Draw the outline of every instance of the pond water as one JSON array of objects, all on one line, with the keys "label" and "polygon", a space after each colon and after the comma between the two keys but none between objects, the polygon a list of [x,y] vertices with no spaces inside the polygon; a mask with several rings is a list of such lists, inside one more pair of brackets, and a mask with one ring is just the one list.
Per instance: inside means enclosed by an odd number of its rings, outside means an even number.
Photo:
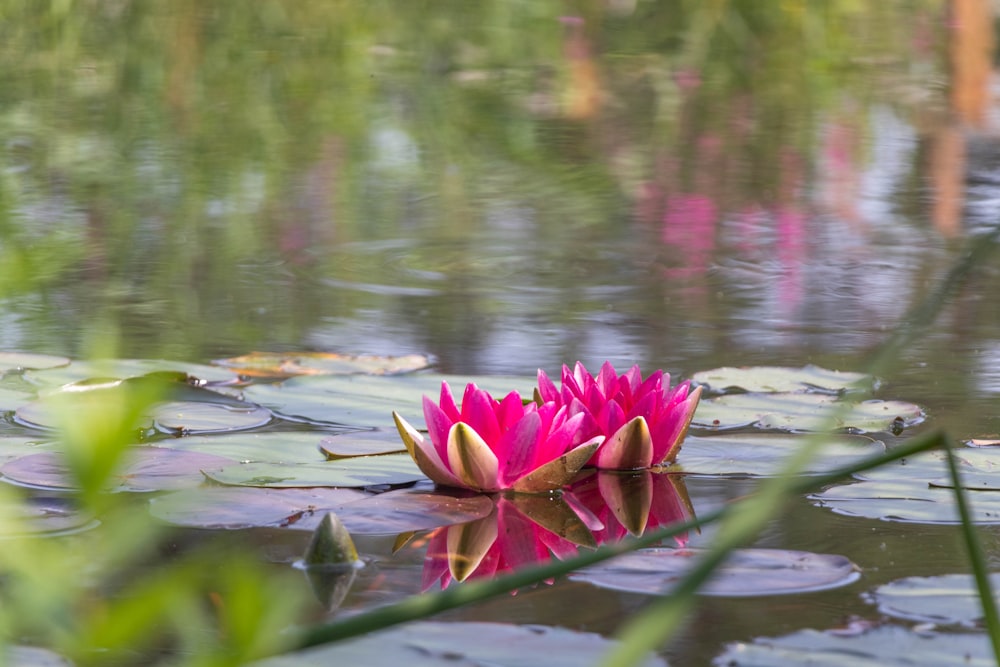
[{"label": "pond water", "polygon": [[[213,1],[40,3],[8,0],[0,11],[4,67],[0,117],[0,349],[74,358],[165,359],[196,365],[257,351],[430,356],[441,374],[526,377],[575,362],[668,370],[675,379],[722,366],[805,366],[866,372],[873,355],[969,253],[969,241],[996,228],[1000,188],[992,4],[986,0],[851,2],[443,2],[298,3]],[[674,665],[708,664],[727,644],[882,617],[862,595],[899,578],[968,572],[956,526],[840,515],[803,497],[767,528],[755,546],[844,555],[862,569],[858,581],[836,589],[788,596],[705,597],[663,655]],[[959,441],[1000,435],[1000,265],[988,255],[945,300],[941,312],[880,367],[879,397],[923,406],[928,418],[904,435],[939,426]],[[609,635],[649,597],[562,580],[449,614],[442,618],[555,625]],[[420,591],[427,537],[422,535],[394,554],[394,536],[356,537],[360,552],[381,565],[359,572],[340,609],[355,610]],[[221,536],[249,542],[280,563],[301,552],[309,533],[259,527]],[[697,513],[751,492],[754,481],[706,476],[685,481]],[[34,433],[9,414],[2,435]],[[995,528],[982,527],[992,564],[997,565]],[[185,528],[176,542],[203,540],[206,532]],[[297,421],[288,429],[330,431]],[[709,528],[688,543],[709,544]]]}]

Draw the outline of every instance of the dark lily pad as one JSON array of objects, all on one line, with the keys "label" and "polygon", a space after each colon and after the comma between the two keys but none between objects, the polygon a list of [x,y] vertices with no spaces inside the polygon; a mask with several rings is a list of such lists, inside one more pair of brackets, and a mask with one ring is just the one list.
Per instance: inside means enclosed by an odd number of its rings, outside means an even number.
[{"label": "dark lily pad", "polygon": [[406,449],[400,438],[397,430],[375,430],[371,431],[362,431],[325,437],[319,442],[319,448],[326,458],[332,460],[362,456],[405,453]]},{"label": "dark lily pad", "polygon": [[13,645],[5,647],[4,664],[10,667],[73,667],[73,663],[68,659],[52,651],[37,647]]},{"label": "dark lily pad", "polygon": [[361,487],[377,485],[395,485],[417,481],[425,478],[408,454],[360,457],[315,463],[235,463],[221,467],[203,468],[203,474],[217,483],[229,485],[270,487]]},{"label": "dark lily pad", "polygon": [[535,379],[520,377],[465,377],[421,373],[395,376],[308,376],[296,377],[279,384],[255,385],[244,390],[245,399],[268,407],[284,416],[316,423],[349,424],[364,428],[382,427],[392,430],[392,412],[397,411],[416,426],[423,416],[422,396],[426,394],[436,399],[439,394],[442,381],[448,381],[458,399],[468,382],[475,382],[482,388],[500,397],[516,389],[526,398],[531,398]]},{"label": "dark lily pad", "polygon": [[[507,667],[537,667],[540,663],[550,667],[574,667],[591,664],[614,645],[613,641],[596,634],[579,632],[558,627],[509,625],[496,623],[462,622],[417,622],[327,646],[306,650],[253,663],[255,667],[298,667],[338,665],[364,665],[368,667],[460,667],[478,665],[493,665]],[[640,664],[644,667],[665,667],[666,663],[658,657],[652,656]]]},{"label": "dark lily pad", "polygon": [[90,529],[100,524],[93,516],[80,510],[70,499],[63,497],[50,498],[46,497],[30,497],[18,500],[7,509],[6,513],[12,520],[3,522],[3,528],[0,532],[0,538],[27,535],[64,535]]},{"label": "dark lily pad", "polygon": [[[737,549],[700,592],[706,595],[736,597],[774,595],[819,591],[851,584],[859,578],[859,569],[846,557],[800,551],[771,549]],[[604,564],[590,567],[570,575],[573,580],[584,581],[603,588],[646,594],[668,595],[697,560],[704,550],[686,548],[682,549],[654,548],[639,550],[616,558]]]},{"label": "dark lily pad", "polygon": [[276,353],[255,352],[247,355],[213,361],[214,364],[227,368],[249,377],[284,378],[300,375],[349,375],[353,374],[386,375],[404,373],[427,368],[431,362],[429,357],[417,354],[397,356],[353,355],[319,352]]},{"label": "dark lily pad", "polygon": [[[120,471],[112,478],[115,486],[107,490],[114,492],[143,492],[180,489],[200,485],[204,480],[201,470],[208,467],[218,467],[233,463],[230,459],[210,455],[173,450],[156,447],[143,447],[130,450]],[[58,452],[41,452],[14,459],[0,466],[0,473],[9,480],[22,485],[38,488],[65,489],[76,487],[62,454]]]},{"label": "dark lily pad", "polygon": [[[708,437],[688,436],[676,463],[666,470],[703,475],[752,476],[771,476],[780,473],[788,458],[798,450],[807,445],[807,436],[787,434],[724,434]],[[820,474],[868,457],[885,453],[885,443],[863,436],[841,435],[830,435],[825,441],[802,474]]]},{"label": "dark lily pad", "polygon": [[166,448],[205,453],[225,457],[242,463],[259,462],[286,463],[319,463],[325,460],[325,455],[319,450],[319,445],[324,439],[320,433],[306,431],[282,432],[244,432],[207,436],[193,436],[157,441],[157,446]]},{"label": "dark lily pad", "polygon": [[981,633],[946,634],[915,631],[897,626],[880,626],[864,632],[848,632],[805,630],[781,637],[756,639],[751,643],[734,643],[712,661],[716,667],[799,667],[812,666],[835,667],[939,667],[943,665],[961,665],[965,667],[993,667],[995,663],[989,639]]},{"label": "dark lily pad", "polygon": [[[850,484],[835,486],[810,496],[817,504],[842,514],[902,522],[945,524],[960,523],[953,490],[943,486],[947,472],[944,452],[933,451],[924,453],[865,472],[856,476],[863,481]],[[967,495],[973,519],[976,523],[1000,524],[1000,493],[981,492]],[[960,472],[971,481],[994,465],[994,461],[1000,462],[1000,455],[994,451],[968,448],[960,451]]]},{"label": "dark lily pad", "polygon": [[282,526],[313,531],[327,512],[334,512],[351,534],[393,534],[405,531],[421,530],[470,521],[489,515],[494,505],[489,497],[481,495],[461,496],[410,489],[371,495],[352,489],[311,488],[307,489],[275,489],[248,487],[209,487],[164,495],[151,500],[151,512],[155,517],[175,525],[204,528],[233,529],[261,526]]},{"label": "dark lily pad", "polygon": [[858,432],[896,431],[922,422],[926,415],[920,407],[907,402],[873,400],[856,403],[840,400],[835,396],[801,393],[759,393],[727,395],[700,401],[691,425],[696,427],[720,429],[731,429],[750,426],[771,430],[799,432],[824,432],[847,429]]},{"label": "dark lily pad", "polygon": [[0,437],[0,463],[17,458],[56,448],[60,445],[50,440],[41,440],[37,438],[18,436],[8,436],[4,437]]},{"label": "dark lily pad", "polygon": [[406,531],[425,530],[475,520],[489,515],[493,507],[493,502],[488,496],[477,494],[468,495],[416,489],[401,489],[367,497],[338,507],[338,516],[352,534],[392,534]]},{"label": "dark lily pad", "polygon": [[65,357],[48,355],[17,352],[1,351],[0,356],[0,375],[10,372],[19,372],[29,370],[42,370],[68,366],[72,361]]},{"label": "dark lily pad", "polygon": [[267,425],[273,418],[272,413],[265,408],[250,404],[237,406],[218,403],[209,403],[189,401],[175,401],[158,405],[153,409],[154,427],[168,433],[196,434],[201,433],[220,433],[257,428]]},{"label": "dark lily pad", "polygon": [[238,529],[269,526],[297,527],[314,530],[324,515],[343,504],[365,497],[366,493],[353,489],[316,488],[312,489],[272,489],[248,487],[204,487],[160,496],[150,499],[150,511],[153,516],[172,525],[211,529]]},{"label": "dark lily pad", "polygon": [[[967,574],[950,574],[941,576],[925,577],[908,577],[879,586],[870,596],[871,601],[878,605],[879,611],[887,615],[911,621],[940,624],[971,625],[979,623],[983,617],[982,608],[974,578]],[[990,576],[994,591],[1000,590],[1000,573],[995,573]]]},{"label": "dark lily pad", "polygon": [[847,391],[870,391],[876,387],[876,380],[869,374],[828,370],[811,364],[800,368],[762,366],[756,367],[724,367],[696,373],[691,377],[692,382],[705,386],[711,393],[731,393],[735,392],[756,393],[818,392],[832,394],[837,394]]}]

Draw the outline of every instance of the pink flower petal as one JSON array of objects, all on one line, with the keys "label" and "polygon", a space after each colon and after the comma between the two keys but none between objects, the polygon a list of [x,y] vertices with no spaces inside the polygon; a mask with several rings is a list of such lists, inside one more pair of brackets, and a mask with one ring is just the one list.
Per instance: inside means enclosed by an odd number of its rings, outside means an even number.
[{"label": "pink flower petal", "polygon": [[448,417],[452,423],[461,420],[461,414],[456,404],[448,383],[444,380],[441,387],[439,404],[440,408]]},{"label": "pink flower petal", "polygon": [[427,397],[423,396],[423,409],[429,437],[441,460],[447,461],[447,442],[448,434],[455,421],[448,416],[444,410]]},{"label": "pink flower petal", "polygon": [[500,484],[502,488],[508,488],[529,470],[534,467],[533,463],[536,452],[535,444],[539,437],[542,426],[542,420],[536,411],[526,415],[500,438],[496,448],[497,458],[505,464],[500,474]]},{"label": "pink flower petal", "polygon": [[518,392],[514,391],[508,394],[500,403],[496,410],[496,416],[500,431],[504,432],[508,430],[521,419],[525,414],[525,406]]},{"label": "pink flower petal", "polygon": [[538,389],[542,402],[547,402],[559,400],[560,393],[554,384],[543,370],[539,369],[537,375]]},{"label": "pink flower petal", "polygon": [[[677,457],[698,405],[703,388],[699,386],[688,395],[683,403],[674,408],[670,420],[665,422],[670,428],[662,438],[662,442],[657,443],[657,450],[654,454],[654,464],[673,462]],[[662,457],[658,451],[663,451]]]},{"label": "pink flower petal", "polygon": [[462,402],[462,421],[469,425],[486,443],[494,443],[499,436],[500,430],[496,415],[497,404],[488,392],[480,389],[473,383],[468,383]]},{"label": "pink flower petal", "polygon": [[610,361],[606,361],[602,366],[599,372],[596,382],[603,396],[609,398],[616,394],[618,375]]},{"label": "pink flower petal", "polygon": [[571,371],[565,364],[562,369],[561,382],[561,392],[562,398],[561,402],[565,404],[569,403],[574,397],[579,398],[583,396],[584,388],[578,384]]},{"label": "pink flower petal", "polygon": [[[622,408],[616,400],[612,399],[607,402],[602,408],[597,420],[603,433],[614,433],[623,425],[628,421]],[[630,414],[629,418],[633,418],[635,415]]]},{"label": "pink flower petal", "polygon": [[669,375],[665,375],[662,370],[657,370],[648,377],[639,387],[635,393],[636,401],[639,397],[649,393],[661,393],[663,386],[669,386]]}]

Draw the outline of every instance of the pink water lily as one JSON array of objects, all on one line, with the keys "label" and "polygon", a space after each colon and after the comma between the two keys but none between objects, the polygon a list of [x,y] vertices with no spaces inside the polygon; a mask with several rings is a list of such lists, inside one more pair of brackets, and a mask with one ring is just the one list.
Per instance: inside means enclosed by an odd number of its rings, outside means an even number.
[{"label": "pink water lily", "polygon": [[638,365],[619,375],[610,362],[605,362],[596,376],[591,376],[583,364],[577,362],[573,370],[564,365],[562,369],[561,388],[557,388],[542,370],[538,370],[538,389],[536,400],[568,408],[571,415],[587,414],[583,424],[590,424],[592,429],[585,437],[605,436],[605,440],[589,462],[593,466],[606,469],[638,469],[675,461],[700,399],[701,387],[691,388],[690,382],[684,382],[671,389],[669,375],[658,369],[643,381]]},{"label": "pink water lily", "polygon": [[524,403],[517,392],[512,392],[499,401],[471,382],[466,388],[459,408],[447,383],[443,381],[438,404],[424,396],[423,405],[428,434],[427,439],[396,412],[393,417],[405,446],[422,472],[439,485],[489,492],[508,490],[535,493],[556,490],[569,483],[592,456],[604,438],[594,430],[587,414],[553,402]]}]

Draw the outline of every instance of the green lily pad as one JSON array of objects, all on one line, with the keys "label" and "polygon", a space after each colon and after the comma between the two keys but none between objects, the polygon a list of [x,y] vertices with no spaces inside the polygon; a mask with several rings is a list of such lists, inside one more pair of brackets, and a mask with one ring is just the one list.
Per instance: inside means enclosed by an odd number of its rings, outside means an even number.
[{"label": "green lily pad", "polygon": [[94,412],[102,406],[125,405],[132,397],[145,396],[162,400],[137,422],[136,427],[152,427],[157,419],[168,424],[180,422],[179,413],[186,409],[190,411],[196,425],[200,421],[204,431],[223,431],[235,428],[249,428],[267,423],[272,417],[267,409],[191,384],[184,373],[165,372],[123,379],[98,379],[69,384],[44,394],[40,399],[21,406],[16,410],[15,419],[18,423],[34,428],[51,429],[90,428]]},{"label": "green lily pad", "polygon": [[18,372],[30,370],[42,370],[67,366],[72,362],[66,357],[38,354],[4,351],[0,351],[0,375],[10,372]]},{"label": "green lily pad", "polygon": [[[946,453],[939,451],[930,451],[856,475],[861,481],[850,484],[835,486],[810,496],[817,504],[843,514],[903,522],[946,524],[960,523],[950,482],[944,480],[947,474]],[[958,451],[960,472],[966,484],[974,483],[977,476],[1000,464],[1000,453],[990,450],[969,448]],[[971,493],[967,497],[975,523],[1000,524],[1000,493]]]},{"label": "green lily pad", "polygon": [[149,501],[152,515],[170,524],[191,527],[221,529],[238,529],[261,526],[280,526],[313,531],[327,512],[334,512],[351,534],[395,534],[406,531],[424,530],[478,519],[490,514],[494,505],[489,497],[481,495],[464,496],[408,489],[373,495],[353,489],[314,488],[302,489],[280,489],[249,487],[208,487],[163,495]]},{"label": "green lily pad", "polygon": [[9,387],[0,386],[0,411],[14,411],[36,399],[33,393]]},{"label": "green lily pad", "polygon": [[[767,549],[741,549],[735,551],[700,592],[705,595],[736,597],[774,595],[819,591],[851,584],[860,577],[858,567],[843,556],[789,550]],[[670,593],[678,581],[684,577],[703,552],[698,549],[653,548],[635,551],[616,558],[606,563],[584,569],[569,576],[573,580],[584,581],[603,588],[636,593],[665,595]]]},{"label": "green lily pad", "polygon": [[272,413],[265,408],[250,404],[238,406],[218,403],[209,403],[189,401],[175,401],[157,405],[153,410],[154,428],[171,434],[180,433],[186,434],[211,433],[220,433],[257,428],[267,425],[273,418]]},{"label": "green lily pad", "polygon": [[173,372],[180,373],[209,382],[231,382],[237,379],[237,375],[232,371],[216,366],[164,360],[130,359],[102,359],[91,361],[73,361],[69,364],[53,368],[26,371],[23,376],[31,383],[44,388],[53,388],[94,378],[113,378],[122,379],[142,376],[154,373]]},{"label": "green lily pad", "polygon": [[417,481],[425,478],[408,454],[360,457],[315,463],[282,464],[265,462],[249,463],[236,463],[222,467],[204,468],[202,472],[211,480],[226,485],[270,487],[363,487],[377,485],[395,485]]},{"label": "green lily pad", "polygon": [[400,439],[398,431],[378,430],[362,431],[325,437],[319,442],[319,449],[328,459],[333,460],[362,456],[402,453],[406,452],[405,446]]},{"label": "green lily pad", "polygon": [[712,664],[717,667],[938,667],[944,665],[961,665],[965,667],[993,667],[995,663],[989,639],[981,633],[944,634],[913,630],[896,626],[879,626],[863,632],[849,632],[805,630],[781,637],[756,639],[752,642],[730,644],[725,651],[714,659]]},{"label": "green lily pad", "polygon": [[[112,477],[115,486],[107,490],[114,492],[147,492],[187,488],[201,484],[204,480],[201,470],[208,467],[218,467],[233,463],[231,460],[211,455],[152,447],[140,447],[129,451],[124,464],[116,475]],[[75,489],[75,483],[61,452],[40,452],[11,460],[0,466],[0,472],[6,478],[18,484],[36,488],[61,489]]]},{"label": "green lily pad", "polygon": [[719,429],[730,429],[753,426],[763,429],[796,432],[811,432],[843,430],[858,432],[877,432],[896,431],[922,422],[926,416],[920,406],[900,401],[887,401],[875,400],[851,403],[830,395],[801,393],[727,394],[725,396],[700,401],[691,425],[697,427]]},{"label": "green lily pad", "polygon": [[319,463],[326,460],[318,445],[325,439],[321,433],[306,431],[267,431],[265,432],[238,432],[206,436],[196,435],[157,441],[157,446],[165,448],[205,453],[228,458],[241,463],[260,462],[283,463]]},{"label": "green lily pad", "polygon": [[[879,586],[868,598],[877,605],[880,612],[893,617],[924,623],[974,625],[983,619],[982,608],[974,578],[967,574],[950,574],[942,576],[922,577],[908,577]],[[990,577],[994,591],[1000,590],[1000,573],[994,573]]]},{"label": "green lily pad", "polygon": [[816,392],[835,394],[851,391],[870,391],[877,387],[877,382],[873,376],[864,373],[829,370],[813,365],[808,365],[800,368],[763,366],[755,367],[724,367],[696,373],[690,378],[693,382],[705,386],[707,391],[714,393],[771,393]]},{"label": "green lily pad", "polygon": [[499,397],[517,389],[526,398],[531,399],[535,378],[513,377],[463,377],[421,373],[395,376],[300,376],[279,384],[255,385],[244,390],[245,399],[268,407],[284,416],[321,424],[348,424],[366,428],[381,427],[392,430],[392,412],[397,411],[413,424],[417,426],[423,415],[422,396],[426,394],[437,400],[442,381],[447,381],[459,401],[466,384],[472,382]]},{"label": "green lily pad", "polygon": [[398,356],[354,355],[320,352],[273,353],[262,352],[256,352],[245,355],[211,362],[250,377],[285,378],[300,375],[348,375],[353,374],[386,375],[410,372],[427,368],[431,363],[431,359],[424,355],[415,354]]},{"label": "green lily pad", "polygon": [[[702,475],[752,476],[772,476],[780,473],[788,458],[798,450],[807,445],[807,436],[788,434],[725,434],[709,437],[688,436],[676,463],[666,470]],[[838,435],[828,437],[802,474],[819,474],[886,452],[884,443],[864,436]]]},{"label": "green lily pad", "polygon": [[[338,665],[364,665],[368,667],[458,667],[477,665],[493,665],[507,667],[537,667],[540,663],[550,667],[572,667],[594,664],[595,657],[604,654],[614,645],[614,641],[593,633],[585,633],[562,628],[532,625],[526,626],[479,622],[416,622],[329,645],[289,654],[253,663],[253,667],[298,667]],[[651,656],[640,664],[644,667],[667,666],[660,657]]]}]

